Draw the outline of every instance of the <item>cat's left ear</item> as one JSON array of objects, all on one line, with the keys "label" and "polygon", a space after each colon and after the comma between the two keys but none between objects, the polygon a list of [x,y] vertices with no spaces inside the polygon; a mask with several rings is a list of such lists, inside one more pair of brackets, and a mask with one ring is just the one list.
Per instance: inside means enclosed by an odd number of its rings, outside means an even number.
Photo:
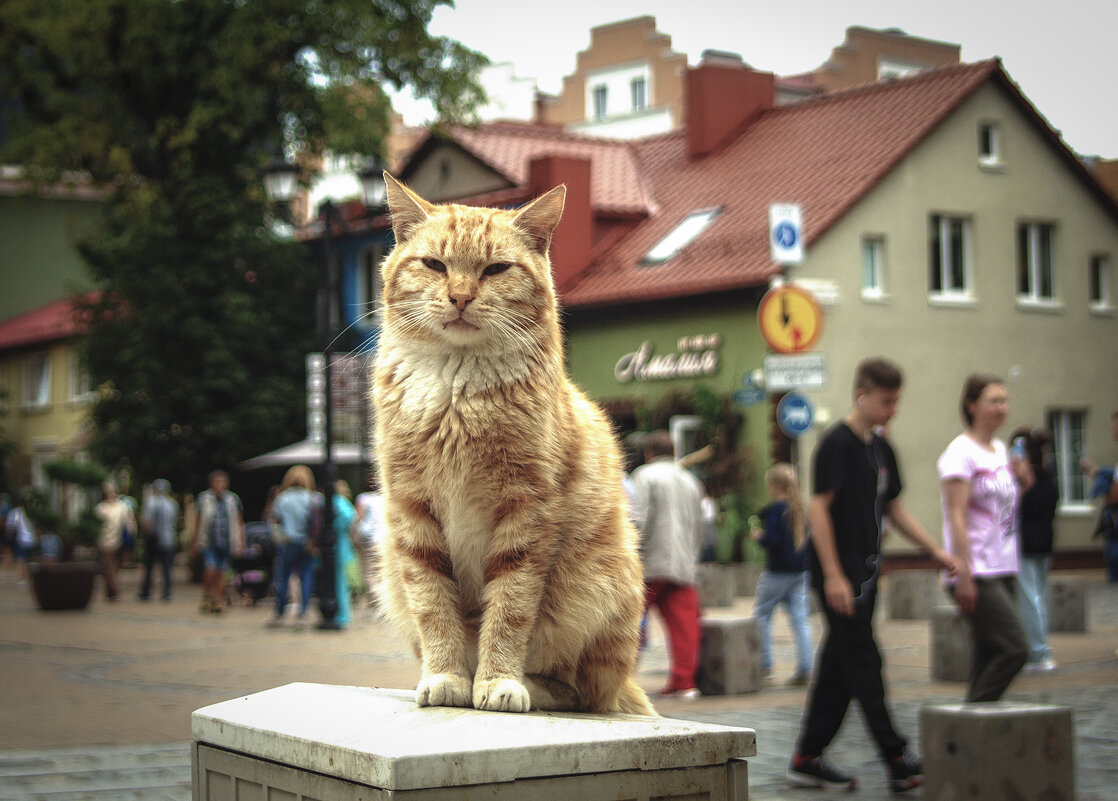
[{"label": "cat's left ear", "polygon": [[384,172],[387,198],[394,233],[397,243],[402,243],[407,240],[412,230],[430,217],[434,207],[405,186],[387,172]]},{"label": "cat's left ear", "polygon": [[555,228],[561,219],[564,207],[566,190],[565,185],[561,185],[551,190],[520,210],[515,218],[516,225],[527,232],[533,239],[540,253],[546,254]]}]

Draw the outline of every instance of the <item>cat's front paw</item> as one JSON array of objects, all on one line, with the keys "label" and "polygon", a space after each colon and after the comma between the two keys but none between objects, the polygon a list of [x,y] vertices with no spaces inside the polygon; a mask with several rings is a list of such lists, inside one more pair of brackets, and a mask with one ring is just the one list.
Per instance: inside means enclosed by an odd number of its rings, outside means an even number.
[{"label": "cat's front paw", "polygon": [[473,706],[481,710],[511,712],[527,712],[530,707],[530,699],[528,691],[522,683],[513,679],[501,678],[475,682],[473,690]]},{"label": "cat's front paw", "polygon": [[471,707],[472,678],[453,674],[433,674],[422,678],[417,687],[417,705],[425,706]]}]

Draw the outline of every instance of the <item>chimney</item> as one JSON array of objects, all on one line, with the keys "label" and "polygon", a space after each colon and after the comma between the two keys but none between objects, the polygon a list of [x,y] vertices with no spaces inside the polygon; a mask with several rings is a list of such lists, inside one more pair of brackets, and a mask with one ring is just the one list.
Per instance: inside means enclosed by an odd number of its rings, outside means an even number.
[{"label": "chimney", "polygon": [[775,78],[773,74],[755,71],[743,62],[737,54],[706,50],[698,67],[689,70],[687,77],[686,117],[689,155],[693,158],[699,158],[714,152],[726,144],[764,112],[774,107]]},{"label": "chimney", "polygon": [[566,184],[566,195],[563,216],[554,233],[550,249],[553,278],[557,289],[561,292],[573,287],[589,264],[593,233],[594,219],[591,203],[591,161],[586,159],[550,155],[532,159],[529,169],[529,186],[537,196],[561,184]]}]

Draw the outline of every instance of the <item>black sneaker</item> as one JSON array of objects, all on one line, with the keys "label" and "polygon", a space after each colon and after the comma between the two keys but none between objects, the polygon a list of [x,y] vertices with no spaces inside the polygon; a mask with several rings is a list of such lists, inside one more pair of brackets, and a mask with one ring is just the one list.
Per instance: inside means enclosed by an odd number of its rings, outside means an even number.
[{"label": "black sneaker", "polygon": [[923,782],[922,773],[922,762],[920,758],[906,752],[889,760],[888,766],[890,786],[894,793],[900,793],[921,786]]},{"label": "black sneaker", "polygon": [[805,757],[797,753],[793,758],[787,773],[787,778],[792,784],[803,787],[811,787],[829,789],[841,789],[854,790],[858,784],[856,778],[844,773],[826,762],[820,757]]}]

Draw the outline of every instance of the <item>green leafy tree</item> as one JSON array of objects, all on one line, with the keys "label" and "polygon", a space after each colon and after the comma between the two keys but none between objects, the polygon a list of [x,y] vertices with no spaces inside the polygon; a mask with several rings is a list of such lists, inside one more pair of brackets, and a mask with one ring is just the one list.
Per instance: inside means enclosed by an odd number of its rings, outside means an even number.
[{"label": "green leafy tree", "polygon": [[0,6],[0,134],[7,137],[0,159],[25,166],[31,176],[48,182],[78,170],[110,191],[104,226],[82,249],[103,295],[87,310],[91,324],[85,350],[92,379],[101,394],[94,409],[94,456],[106,466],[128,461],[139,480],[160,476],[197,485],[207,471],[299,438],[303,430],[304,353],[316,347],[314,309],[319,269],[304,251],[271,235],[259,169],[279,151],[309,165],[327,148],[344,153],[376,154],[387,131],[388,104],[383,87],[410,85],[417,96],[429,98],[445,119],[463,119],[481,96],[473,76],[485,59],[456,42],[427,33],[432,11],[447,0],[32,0],[6,0]]}]

